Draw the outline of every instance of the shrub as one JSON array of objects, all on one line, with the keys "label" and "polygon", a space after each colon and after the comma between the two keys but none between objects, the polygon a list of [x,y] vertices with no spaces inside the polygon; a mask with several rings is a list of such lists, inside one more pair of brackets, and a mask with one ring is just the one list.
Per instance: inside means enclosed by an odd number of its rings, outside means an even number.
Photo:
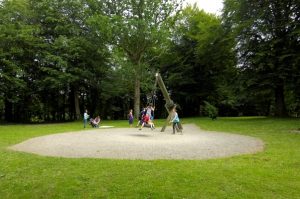
[{"label": "shrub", "polygon": [[206,101],[204,101],[205,106],[204,107],[204,112],[207,116],[213,120],[217,118],[218,113],[218,109],[214,106],[208,102]]}]

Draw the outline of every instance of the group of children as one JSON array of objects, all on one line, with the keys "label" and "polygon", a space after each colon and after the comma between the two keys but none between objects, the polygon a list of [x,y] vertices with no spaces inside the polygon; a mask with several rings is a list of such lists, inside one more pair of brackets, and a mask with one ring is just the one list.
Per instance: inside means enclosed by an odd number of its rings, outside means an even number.
[{"label": "group of children", "polygon": [[[142,109],[141,113],[140,113],[138,122],[136,126],[137,128],[138,126],[140,131],[144,127],[150,127],[152,131],[154,128],[155,130],[155,126],[153,122],[154,118],[154,113],[155,107],[153,107],[150,103],[150,105]],[[178,113],[176,112],[176,108],[173,108],[172,111],[172,118],[169,123],[173,123],[173,134],[175,134],[175,130],[178,130],[176,131],[181,132],[180,123],[179,116],[178,118]],[[101,120],[99,115],[95,118],[94,119],[89,116],[87,110],[85,110],[84,117],[84,127],[85,129],[88,119],[90,118],[90,125],[94,128],[99,128],[100,122]],[[128,119],[130,127],[132,127],[134,119],[133,112],[133,110],[131,109],[129,110]]]},{"label": "group of children", "polygon": [[[136,127],[140,127],[139,130],[141,130],[144,126],[149,127],[150,127],[152,131],[155,127],[153,122],[154,118],[154,109],[156,108],[151,105],[148,106],[142,109],[142,111],[140,113],[138,122],[136,126]],[[130,127],[132,127],[134,118],[133,115],[133,110],[131,109],[129,110],[128,119]]]},{"label": "group of children", "polygon": [[[137,127],[139,127],[139,130],[143,130],[141,129],[146,126],[151,128],[151,130],[155,129],[155,126],[153,122],[154,118],[154,113],[155,107],[153,107],[150,103],[150,105],[142,109],[141,113],[140,113],[138,122],[136,126]],[[179,117],[175,107],[172,110],[172,117],[170,121],[173,125],[173,134],[175,134],[175,130],[177,130],[177,132],[182,132],[182,126],[181,128]],[[129,123],[130,127],[132,127],[133,121],[133,112],[131,108],[128,115]]]},{"label": "group of children", "polygon": [[93,119],[92,117],[91,119],[89,115],[88,116],[88,112],[89,111],[85,110],[84,117],[84,128],[86,128],[86,125],[89,118],[90,118],[89,123],[93,128],[99,128],[100,122],[101,120],[99,115]]},{"label": "group of children", "polygon": [[139,120],[137,124],[137,127],[140,127],[139,130],[142,130],[143,127],[150,127],[152,131],[154,128],[155,130],[155,126],[153,122],[154,118],[154,113],[155,107],[153,107],[150,103],[150,105],[144,108],[143,109],[140,114],[139,116]]}]

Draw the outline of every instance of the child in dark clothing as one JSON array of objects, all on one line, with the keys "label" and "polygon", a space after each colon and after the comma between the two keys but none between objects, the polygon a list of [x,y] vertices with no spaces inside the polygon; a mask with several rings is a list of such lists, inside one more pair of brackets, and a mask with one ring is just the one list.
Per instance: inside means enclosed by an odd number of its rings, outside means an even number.
[{"label": "child in dark clothing", "polygon": [[138,122],[136,126],[136,127],[140,127],[138,126],[142,125],[144,116],[145,116],[146,112],[146,108],[143,108],[141,112],[140,113]]},{"label": "child in dark clothing", "polygon": [[131,108],[129,111],[128,118],[130,127],[132,127],[133,121],[134,120],[133,113],[131,112],[133,112]]}]

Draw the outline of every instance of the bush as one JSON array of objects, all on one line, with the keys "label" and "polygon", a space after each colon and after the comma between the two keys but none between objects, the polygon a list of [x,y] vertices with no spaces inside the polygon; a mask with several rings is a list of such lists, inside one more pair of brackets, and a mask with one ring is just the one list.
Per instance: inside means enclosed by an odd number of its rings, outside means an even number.
[{"label": "bush", "polygon": [[204,111],[205,115],[206,115],[213,120],[217,118],[218,113],[218,109],[214,106],[209,103],[210,102],[204,101],[205,106],[204,107]]}]

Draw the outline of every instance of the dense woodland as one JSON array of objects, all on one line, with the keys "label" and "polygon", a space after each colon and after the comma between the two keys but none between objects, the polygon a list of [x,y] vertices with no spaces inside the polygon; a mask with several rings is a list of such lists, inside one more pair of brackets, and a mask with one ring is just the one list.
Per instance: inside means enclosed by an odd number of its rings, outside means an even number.
[{"label": "dense woodland", "polygon": [[155,88],[155,73],[159,71],[173,100],[178,104],[180,117],[207,115],[206,106],[216,107],[220,116],[266,115],[300,117],[300,5],[298,0],[225,0],[222,15],[218,16],[206,13],[194,6],[183,7],[180,0],[65,0],[1,0],[0,5],[0,120],[8,122],[40,122],[73,120],[82,118],[83,110],[88,109],[91,116],[98,114],[104,119],[125,119],[129,109],[133,108],[136,116],[139,112],[140,108],[150,102],[155,103],[156,108],[155,117],[166,117],[165,103],[159,88]]}]

